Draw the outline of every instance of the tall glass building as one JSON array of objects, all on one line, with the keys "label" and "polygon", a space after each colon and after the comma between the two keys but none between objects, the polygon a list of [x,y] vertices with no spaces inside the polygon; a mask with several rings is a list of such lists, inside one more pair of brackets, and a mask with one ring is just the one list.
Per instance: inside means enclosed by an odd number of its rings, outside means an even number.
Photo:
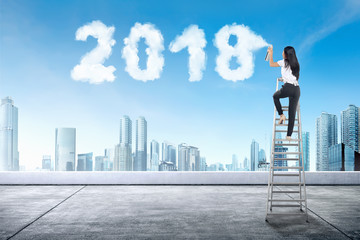
[{"label": "tall glass building", "polygon": [[18,108],[14,106],[14,102],[9,96],[1,100],[0,111],[0,171],[19,171],[19,163],[18,140]]},{"label": "tall glass building", "polygon": [[76,144],[76,129],[74,128],[56,128],[55,131],[55,171],[74,171],[75,169]]},{"label": "tall glass building", "polygon": [[172,144],[166,141],[165,140],[162,144],[162,161],[168,162],[172,162],[176,169],[176,147]]},{"label": "tall glass building", "polygon": [[320,116],[316,120],[316,135],[317,139],[316,158],[317,159],[316,166],[316,171],[329,171],[329,163],[328,148],[338,143],[337,138],[338,140],[337,130],[338,132],[337,125],[337,115],[329,114],[323,111]]},{"label": "tall glass building", "polygon": [[[285,153],[283,154],[278,154],[274,155],[274,159],[277,158],[287,158],[287,156],[286,152],[288,152],[288,148],[281,145],[284,142],[280,141],[276,141],[275,144],[276,144],[274,147],[275,152],[281,153]],[[273,166],[276,167],[287,167],[288,165],[288,161],[276,160],[273,161]],[[275,138],[278,139],[282,139],[281,133],[280,132],[276,132]],[[288,171],[288,169],[276,169],[273,171]]]},{"label": "tall glass building", "polygon": [[132,152],[132,122],[128,115],[124,115],[120,120],[120,142],[119,144],[115,146],[114,168],[114,171],[132,171],[133,169]]},{"label": "tall glass building", "polygon": [[93,171],[93,153],[91,152],[92,153],[78,154],[77,169],[77,171]]},{"label": "tall glass building", "polygon": [[[310,169],[310,133],[308,132],[302,132],[302,139],[303,149],[304,165],[304,169],[305,171],[309,171]],[[302,155],[300,158],[302,162]]]},{"label": "tall glass building", "polygon": [[345,143],[339,143],[341,144],[332,145],[329,149],[329,171],[354,171],[355,167],[355,157],[354,150],[350,147],[344,144]]},{"label": "tall glass building", "polygon": [[115,153],[115,149],[113,148],[106,148],[104,151],[104,171],[113,171],[114,157]]},{"label": "tall glass building", "polygon": [[105,166],[104,162],[105,156],[96,156],[95,159],[95,163],[94,170],[97,171],[103,171],[105,170],[104,166]]},{"label": "tall glass building", "polygon": [[135,155],[136,153],[135,160],[133,166],[133,170],[136,171],[146,171],[147,169],[147,122],[144,117],[140,116],[136,121],[136,148]]},{"label": "tall glass building", "polygon": [[360,124],[359,119],[359,108],[354,105],[349,105],[348,109],[345,110],[341,112],[341,142],[355,151],[359,152],[359,143],[360,137],[359,124]]},{"label": "tall glass building", "polygon": [[185,143],[182,143],[178,145],[178,171],[201,171],[202,167],[203,167],[201,161],[200,156],[200,152],[198,148],[193,146],[190,146]]},{"label": "tall glass building", "polygon": [[188,171],[187,168],[187,164],[189,161],[188,156],[189,158],[188,150],[189,152],[188,145],[186,143],[182,143],[178,145],[178,171]]},{"label": "tall glass building", "polygon": [[238,158],[236,154],[233,154],[232,157],[232,168],[231,166],[232,171],[238,171],[239,169],[239,163]]},{"label": "tall glass building", "polygon": [[207,166],[206,159],[205,157],[200,157],[200,171],[206,171]]},{"label": "tall glass building", "polygon": [[152,140],[150,144],[150,155],[151,171],[159,171],[159,143],[157,141],[153,140]]},{"label": "tall glass building", "polygon": [[251,147],[250,159],[251,161],[251,171],[256,171],[258,170],[259,158],[259,144],[254,140],[252,140]]}]

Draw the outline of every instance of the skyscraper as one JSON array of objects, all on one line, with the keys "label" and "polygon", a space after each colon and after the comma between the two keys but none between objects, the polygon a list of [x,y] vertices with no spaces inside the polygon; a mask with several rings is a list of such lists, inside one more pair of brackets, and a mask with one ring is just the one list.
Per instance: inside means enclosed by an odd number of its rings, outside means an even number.
[{"label": "skyscraper", "polygon": [[97,171],[104,171],[104,162],[105,156],[96,156],[95,159],[95,165],[94,170]]},{"label": "skyscraper", "polygon": [[114,157],[115,153],[115,149],[113,148],[106,148],[104,152],[104,171],[113,171]]},{"label": "skyscraper", "polygon": [[78,159],[77,166],[76,170],[79,171],[93,171],[93,161],[92,156],[93,158],[93,153],[91,152],[92,153],[78,154]]},{"label": "skyscraper", "polygon": [[200,157],[200,171],[206,171],[207,166],[206,159],[205,157]]},{"label": "skyscraper", "polygon": [[262,163],[266,162],[266,154],[264,149],[260,149],[259,154],[259,162],[264,162]]},{"label": "skyscraper", "polygon": [[[303,149],[304,165],[304,169],[305,171],[309,171],[310,169],[310,133],[308,132],[302,132],[302,139]],[[302,155],[300,158],[302,162]]]},{"label": "skyscraper", "polygon": [[168,145],[168,159],[170,163],[171,161],[174,165],[176,169],[176,147],[172,145]]},{"label": "skyscraper", "polygon": [[238,171],[239,165],[239,163],[238,158],[236,154],[233,154],[232,157],[232,171]]},{"label": "skyscraper", "polygon": [[9,96],[1,100],[0,111],[0,171],[19,171],[19,163],[18,140],[18,108],[14,106],[14,102]]},{"label": "skyscraper", "polygon": [[119,143],[122,143],[127,144],[131,146],[132,144],[132,122],[128,115],[124,115],[120,120],[120,139]]},{"label": "skyscraper", "polygon": [[136,121],[136,149],[135,153],[136,153],[133,170],[136,171],[146,171],[147,167],[147,122],[144,117],[140,116]]},{"label": "skyscraper", "polygon": [[251,171],[256,171],[258,170],[259,156],[259,144],[254,140],[252,140],[251,147],[251,151],[250,156],[251,154]]},{"label": "skyscraper", "polygon": [[320,116],[316,119],[317,147],[316,152],[317,150],[317,154],[316,171],[329,171],[329,164],[328,149],[333,145],[337,144],[337,137],[338,139],[337,130],[337,115],[329,114],[323,111]]},{"label": "skyscraper", "polygon": [[42,169],[47,170],[49,170],[50,172],[51,168],[51,156],[49,155],[43,155],[42,162]]},{"label": "skyscraper", "polygon": [[[278,154],[274,155],[274,159],[277,158],[287,158],[286,152],[288,151],[288,148],[281,145],[284,142],[280,141],[275,141],[276,145],[274,147],[275,152],[281,153],[279,152],[284,152],[284,154]],[[273,162],[273,166],[276,167],[286,167],[288,166],[288,162],[286,161],[278,160],[274,160]],[[281,133],[280,132],[276,132],[275,139],[282,139]],[[288,171],[288,169],[276,169],[273,171]]]},{"label": "skyscraper", "polygon": [[176,147],[172,144],[167,141],[164,141],[162,144],[162,161],[168,162],[172,162],[176,168]]},{"label": "skyscraper", "polygon": [[193,146],[190,146],[185,143],[182,143],[178,145],[178,162],[179,166],[178,167],[178,171],[201,171],[201,167],[200,152],[198,148]]},{"label": "skyscraper", "polygon": [[132,171],[133,169],[132,152],[132,122],[128,115],[124,115],[120,120],[120,143],[115,146],[114,167],[114,171]]},{"label": "skyscraper", "polygon": [[359,121],[359,108],[354,105],[349,105],[348,109],[341,111],[341,142],[355,151],[359,152],[359,139],[360,135],[359,126],[360,122]]},{"label": "skyscraper", "polygon": [[328,153],[329,159],[329,171],[354,171],[355,169],[355,152],[352,148],[348,146],[343,143],[338,143],[340,144],[336,144],[329,147],[329,155]]},{"label": "skyscraper", "polygon": [[182,143],[178,145],[178,171],[188,171],[186,167],[187,165],[189,155],[188,152],[189,151],[188,146],[186,143]]},{"label": "skyscraper", "polygon": [[249,161],[247,157],[245,157],[243,162],[244,168],[245,171],[249,171],[250,170]]},{"label": "skyscraper", "polygon": [[159,143],[157,141],[153,140],[152,140],[150,144],[150,155],[151,171],[159,171]]},{"label": "skyscraper", "polygon": [[189,169],[189,171],[200,171],[200,152],[198,148],[193,146],[189,146],[189,165],[187,166]]},{"label": "skyscraper", "polygon": [[75,169],[76,144],[76,129],[74,128],[56,128],[55,133],[55,171],[74,171]]}]

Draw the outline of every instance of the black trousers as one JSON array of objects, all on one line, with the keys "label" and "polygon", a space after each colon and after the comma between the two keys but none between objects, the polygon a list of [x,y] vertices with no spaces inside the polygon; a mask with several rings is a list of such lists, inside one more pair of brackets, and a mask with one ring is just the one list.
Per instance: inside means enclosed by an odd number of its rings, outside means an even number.
[{"label": "black trousers", "polygon": [[283,115],[283,111],[281,106],[280,99],[281,98],[289,97],[289,106],[288,119],[288,123],[287,136],[291,136],[293,131],[294,124],[296,112],[297,107],[300,95],[300,87],[289,83],[285,83],[280,90],[276,91],[273,96],[275,106],[279,115]]}]

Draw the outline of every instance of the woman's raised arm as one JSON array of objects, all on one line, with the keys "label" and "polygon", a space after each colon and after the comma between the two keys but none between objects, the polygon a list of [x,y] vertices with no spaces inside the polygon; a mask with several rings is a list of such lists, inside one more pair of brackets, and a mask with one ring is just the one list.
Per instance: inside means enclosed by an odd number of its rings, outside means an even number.
[{"label": "woman's raised arm", "polygon": [[269,61],[270,67],[280,67],[278,63],[273,61],[273,49],[272,44],[269,48],[268,46],[269,57]]}]

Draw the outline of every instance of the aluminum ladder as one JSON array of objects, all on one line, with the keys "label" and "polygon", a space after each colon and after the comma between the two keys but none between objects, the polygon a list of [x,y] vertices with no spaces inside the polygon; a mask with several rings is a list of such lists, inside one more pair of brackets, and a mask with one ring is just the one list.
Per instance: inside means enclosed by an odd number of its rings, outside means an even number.
[{"label": "aluminum ladder", "polygon": [[[288,123],[288,117],[282,124],[278,124],[279,118],[276,118],[277,112],[274,106],[273,129],[270,164],[268,182],[268,190],[266,208],[266,216],[265,220],[268,221],[270,215],[305,215],[307,223],[308,221],[307,201],[305,180],[304,163],[302,137],[302,132],[300,108],[300,104],[299,102],[296,110],[297,114],[295,118],[294,129],[291,140],[287,140],[286,137],[279,138],[279,135],[286,135]],[[277,78],[276,91],[279,89],[279,82],[283,82],[282,78]],[[288,106],[282,106],[283,111],[289,111]],[[289,209],[295,211],[280,211],[280,209]],[[289,148],[295,148],[295,151],[287,151]],[[295,166],[289,166],[289,163],[295,163]],[[291,169],[297,171],[287,171]],[[272,209],[277,209],[276,211]]]}]

